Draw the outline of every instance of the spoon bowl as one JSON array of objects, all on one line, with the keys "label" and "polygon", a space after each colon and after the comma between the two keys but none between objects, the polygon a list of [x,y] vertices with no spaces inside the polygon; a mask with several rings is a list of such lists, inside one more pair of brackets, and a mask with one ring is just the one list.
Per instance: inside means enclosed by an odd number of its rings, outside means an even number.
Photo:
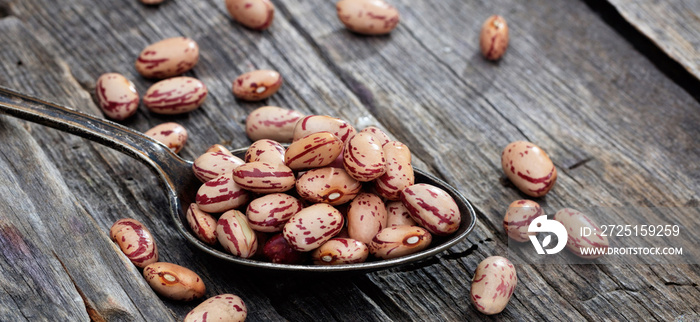
[{"label": "spoon bowl", "polygon": [[[237,257],[225,251],[220,247],[211,246],[200,241],[191,231],[185,216],[187,208],[194,200],[198,189],[202,184],[193,174],[191,161],[184,160],[174,153],[166,146],[146,135],[113,122],[95,117],[55,104],[0,87],[0,112],[29,121],[47,126],[86,138],[122,152],[139,160],[150,167],[160,179],[161,186],[168,196],[170,218],[183,237],[198,250],[239,267],[260,270],[298,272],[366,272],[414,263],[425,259],[444,251],[462,241],[473,230],[476,220],[475,212],[467,199],[458,191],[442,180],[420,169],[415,169],[415,182],[431,184],[448,192],[458,205],[461,215],[461,222],[457,231],[451,235],[444,237],[435,236],[429,248],[414,254],[387,260],[371,260],[364,263],[339,265],[298,265],[274,263]],[[242,158],[248,148],[243,148],[230,151],[235,155]]]}]

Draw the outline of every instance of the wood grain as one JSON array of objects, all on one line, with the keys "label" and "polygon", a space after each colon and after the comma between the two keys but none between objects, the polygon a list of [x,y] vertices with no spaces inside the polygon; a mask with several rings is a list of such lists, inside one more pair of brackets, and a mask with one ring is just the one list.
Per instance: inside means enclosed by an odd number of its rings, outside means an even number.
[{"label": "wood grain", "polygon": [[[337,19],[332,1],[274,1],[278,11],[273,26],[266,32],[250,31],[230,20],[221,1],[171,1],[149,8],[136,1],[39,0],[23,1],[0,0],[0,6],[10,17],[0,20],[0,84],[100,116],[93,97],[95,81],[104,72],[120,72],[136,83],[141,94],[154,82],[139,77],[132,61],[148,43],[180,34],[197,40],[202,53],[199,65],[185,75],[200,78],[211,92],[202,108],[183,116],[160,116],[143,108],[123,124],[142,131],[167,120],[186,126],[191,137],[181,156],[191,160],[215,142],[238,148],[250,144],[243,127],[245,116],[257,106],[275,105],[296,109],[307,114],[326,114],[347,119],[359,127],[378,125],[411,148],[418,166],[437,174],[462,191],[475,206],[479,219],[476,230],[463,242],[426,262],[368,274],[344,276],[283,276],[240,269],[201,254],[185,243],[167,217],[167,201],[152,173],[135,160],[85,140],[35,125],[0,117],[2,151],[1,166],[12,170],[0,178],[9,188],[0,191],[3,206],[13,205],[15,189],[23,191],[35,221],[56,224],[59,231],[28,224],[10,231],[34,249],[26,258],[35,258],[57,288],[40,291],[57,295],[51,302],[5,286],[32,270],[3,247],[0,259],[1,299],[13,299],[5,314],[14,319],[52,319],[55,305],[63,317],[160,321],[179,320],[198,303],[179,303],[158,299],[108,239],[107,230],[119,218],[132,217],[146,224],[157,239],[163,260],[191,268],[204,279],[209,297],[221,293],[237,293],[248,304],[250,321],[386,320],[445,321],[484,319],[469,303],[469,284],[475,267],[486,256],[507,254],[507,239],[500,225],[509,202],[524,197],[505,180],[500,167],[500,150],[511,141],[525,139],[537,143],[549,153],[561,173],[553,192],[537,201],[548,208],[635,205],[697,208],[700,188],[699,144],[699,103],[666,77],[582,3],[571,1],[392,1],[403,15],[400,25],[388,37],[362,37],[346,31]],[[697,318],[700,311],[699,266],[518,265],[519,284],[508,308],[495,319],[514,320],[600,320]],[[279,70],[286,80],[279,93],[262,103],[235,101],[230,88],[235,76],[258,67]],[[507,17],[511,34],[511,46],[502,60],[494,64],[481,58],[477,44],[481,22],[495,12]],[[27,155],[46,184],[12,165],[20,164]],[[8,210],[2,216],[15,227],[24,218]],[[670,220],[690,220],[679,210]],[[82,303],[69,302],[82,293]]]}]

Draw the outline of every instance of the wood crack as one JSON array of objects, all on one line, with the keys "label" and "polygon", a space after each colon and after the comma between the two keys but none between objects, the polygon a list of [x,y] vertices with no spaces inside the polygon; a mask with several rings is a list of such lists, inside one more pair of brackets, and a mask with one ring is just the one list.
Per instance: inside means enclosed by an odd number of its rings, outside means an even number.
[{"label": "wood crack", "polygon": [[54,258],[58,261],[78,293],[81,298],[86,311],[91,321],[98,322],[103,322],[107,321],[94,307],[91,303],[90,300],[81,289],[75,281],[67,268],[63,262],[55,252],[56,251],[52,251]]}]

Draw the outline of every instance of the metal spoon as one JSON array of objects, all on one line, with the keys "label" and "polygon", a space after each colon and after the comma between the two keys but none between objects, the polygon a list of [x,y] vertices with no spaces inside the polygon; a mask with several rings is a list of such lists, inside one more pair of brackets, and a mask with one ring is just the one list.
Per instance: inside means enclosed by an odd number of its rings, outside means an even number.
[{"label": "metal spoon", "polygon": [[[240,258],[227,253],[223,249],[210,246],[197,239],[187,227],[185,213],[186,209],[193,200],[201,183],[193,174],[191,161],[183,160],[166,146],[143,134],[113,122],[95,117],[1,87],[0,88],[0,112],[32,122],[40,124],[83,137],[122,152],[148,165],[158,175],[162,187],[168,196],[171,219],[185,239],[198,249],[210,255],[244,267],[285,271],[318,272],[369,271],[398,266],[419,261],[437,254],[453,246],[464,239],[473,229],[476,219],[473,208],[463,195],[445,182],[419,169],[415,169],[416,183],[427,183],[440,187],[451,195],[458,204],[462,217],[459,229],[452,236],[434,239],[431,247],[418,253],[394,259],[333,266],[280,264]],[[232,150],[235,155],[242,157],[247,148]]]}]

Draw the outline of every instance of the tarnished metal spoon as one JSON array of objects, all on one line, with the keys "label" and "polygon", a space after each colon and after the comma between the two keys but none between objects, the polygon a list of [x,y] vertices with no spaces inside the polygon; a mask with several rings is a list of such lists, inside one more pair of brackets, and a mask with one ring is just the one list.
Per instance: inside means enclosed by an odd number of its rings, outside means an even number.
[{"label": "tarnished metal spoon", "polygon": [[[174,153],[166,146],[143,134],[113,122],[92,116],[49,102],[0,87],[0,112],[83,137],[119,151],[139,160],[150,167],[157,175],[169,201],[169,212],[172,220],[183,237],[198,249],[210,255],[243,267],[282,271],[316,272],[371,271],[417,262],[442,252],[463,240],[473,229],[476,219],[473,208],[463,195],[445,182],[419,169],[415,169],[416,183],[428,183],[439,187],[448,192],[457,202],[462,218],[460,227],[453,235],[434,239],[430,247],[418,253],[394,259],[370,261],[363,263],[331,266],[278,264],[236,257],[219,248],[210,246],[198,240],[191,232],[186,221],[185,212],[190,203],[194,201],[195,194],[201,183],[193,174],[191,161],[184,160]],[[247,148],[232,150],[236,156],[243,157]]]}]

